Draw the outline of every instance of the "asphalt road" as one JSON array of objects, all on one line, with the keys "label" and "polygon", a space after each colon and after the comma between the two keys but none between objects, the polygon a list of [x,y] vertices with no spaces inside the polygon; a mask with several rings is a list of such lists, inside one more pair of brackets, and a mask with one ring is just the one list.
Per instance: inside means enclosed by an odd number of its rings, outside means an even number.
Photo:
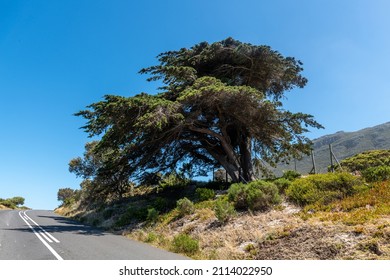
[{"label": "asphalt road", "polygon": [[0,260],[102,260],[166,260],[187,259],[185,257],[155,248],[151,246],[128,239],[122,236],[105,232],[99,229],[84,225],[60,216],[51,211],[37,210],[29,210],[25,211],[15,210],[4,210],[0,212]]}]

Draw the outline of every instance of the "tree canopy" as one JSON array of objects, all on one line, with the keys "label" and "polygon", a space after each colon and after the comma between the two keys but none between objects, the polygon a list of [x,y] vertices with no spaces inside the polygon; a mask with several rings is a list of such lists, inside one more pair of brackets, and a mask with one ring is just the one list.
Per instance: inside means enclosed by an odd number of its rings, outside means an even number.
[{"label": "tree canopy", "polygon": [[[140,73],[149,75],[148,81],[161,80],[163,84],[160,93],[154,95],[143,93],[130,97],[106,95],[103,100],[92,104],[75,115],[85,117],[87,122],[83,129],[92,137],[101,136],[101,140],[88,151],[98,160],[97,169],[83,169],[84,174],[93,174],[97,177],[116,178],[112,182],[138,178],[145,172],[171,172],[185,165],[190,166],[195,174],[203,174],[213,167],[223,167],[234,182],[255,180],[254,169],[267,170],[267,166],[272,166],[281,161],[285,161],[309,152],[311,143],[304,135],[309,127],[318,128],[322,127],[310,114],[296,113],[285,110],[281,101],[287,91],[297,87],[302,88],[308,81],[300,74],[303,70],[301,62],[291,57],[285,57],[268,46],[256,46],[229,38],[222,41],[210,44],[205,41],[192,47],[163,53],[158,56],[159,64],[141,70]],[[77,175],[77,166],[81,166],[82,158],[78,165],[73,162],[74,171]]]}]

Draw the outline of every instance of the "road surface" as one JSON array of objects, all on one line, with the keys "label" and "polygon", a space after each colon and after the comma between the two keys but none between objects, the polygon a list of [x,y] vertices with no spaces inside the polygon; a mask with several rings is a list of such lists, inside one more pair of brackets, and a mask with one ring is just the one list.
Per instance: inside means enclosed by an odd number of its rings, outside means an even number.
[{"label": "road surface", "polygon": [[51,211],[37,210],[2,210],[0,213],[0,260],[115,260],[149,260],[153,259],[160,260],[165,260],[186,259],[185,257],[158,249],[142,243],[131,240],[119,235],[108,233],[96,228],[84,225],[60,216]]}]

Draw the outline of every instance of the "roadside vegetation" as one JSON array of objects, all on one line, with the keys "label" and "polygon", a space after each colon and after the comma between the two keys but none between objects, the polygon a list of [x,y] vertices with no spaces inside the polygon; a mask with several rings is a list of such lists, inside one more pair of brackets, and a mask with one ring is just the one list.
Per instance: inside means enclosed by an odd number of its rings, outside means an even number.
[{"label": "roadside vegetation", "polygon": [[[229,38],[213,43],[202,42],[191,47],[163,53],[158,56],[158,64],[139,71],[148,76],[147,81],[161,81],[160,93],[154,94],[142,93],[129,97],[108,95],[75,114],[85,119],[86,123],[82,128],[95,140],[85,144],[84,154],[70,161],[68,170],[83,180],[80,189],[60,188],[58,198],[62,205],[57,212],[97,226],[103,227],[141,241],[198,259],[327,259],[350,258],[389,258],[388,217],[388,161],[381,164],[367,163],[364,169],[348,170],[341,169],[334,173],[304,176],[288,170],[281,178],[273,178],[270,168],[310,153],[312,143],[304,134],[313,128],[323,128],[311,115],[300,112],[291,112],[282,106],[287,93],[293,89],[306,87],[307,79],[302,76],[302,63],[292,57],[285,57],[268,46],[248,44]],[[216,169],[213,182],[197,182],[192,179]],[[380,194],[383,198],[370,200],[371,196]]]},{"label": "roadside vegetation", "polygon": [[4,199],[0,198],[0,209],[16,209],[23,208],[23,207],[25,200],[23,197],[12,197],[14,198],[10,198]]},{"label": "roadside vegetation", "polygon": [[136,186],[120,200],[110,203],[88,204],[82,190],[73,192],[73,196],[67,198],[57,212],[70,216],[84,222],[126,235],[130,238],[197,259],[390,259],[390,181],[386,180],[372,182],[364,176],[358,176],[345,172],[301,176],[293,171],[288,171],[280,178],[254,181],[250,183],[198,182],[185,179],[178,174],[162,176],[157,185],[144,185]]}]

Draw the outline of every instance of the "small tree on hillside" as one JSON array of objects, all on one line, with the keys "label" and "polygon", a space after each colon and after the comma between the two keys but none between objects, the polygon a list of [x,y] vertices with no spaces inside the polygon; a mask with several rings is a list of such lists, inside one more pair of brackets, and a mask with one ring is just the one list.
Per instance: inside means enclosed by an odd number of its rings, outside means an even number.
[{"label": "small tree on hillside", "polygon": [[12,203],[18,207],[22,205],[24,205],[25,201],[25,198],[18,196],[16,197],[14,197],[9,199]]},{"label": "small tree on hillside", "polygon": [[67,204],[65,203],[74,196],[75,192],[76,191],[70,188],[60,188],[57,193],[57,199],[58,201],[62,201],[62,204]]}]

